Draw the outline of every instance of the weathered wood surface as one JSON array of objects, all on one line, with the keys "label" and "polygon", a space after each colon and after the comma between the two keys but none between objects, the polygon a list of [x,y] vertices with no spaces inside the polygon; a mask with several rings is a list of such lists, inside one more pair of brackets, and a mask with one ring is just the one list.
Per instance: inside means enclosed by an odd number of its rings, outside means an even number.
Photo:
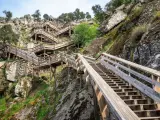
[{"label": "weathered wood surface", "polygon": [[61,44],[49,45],[45,45],[41,44],[31,49],[32,52],[38,52],[44,50],[54,50],[52,51],[56,50],[66,47],[67,47],[74,44],[74,42],[72,41],[66,41],[68,42],[59,43]]},{"label": "weathered wood surface", "polygon": [[45,31],[42,29],[37,29],[35,30],[34,30],[31,36],[33,36],[35,34],[41,34],[45,36],[51,40],[56,41],[54,42],[59,43],[59,40],[58,39],[53,36],[55,35],[50,34],[50,33]]},{"label": "weathered wood surface", "polygon": [[140,120],[137,116],[124,102],[113,90],[103,79],[89,64],[84,58],[83,56],[79,54],[79,58],[80,62],[84,65],[89,74],[92,80],[93,79],[95,83],[95,85],[96,83],[98,87],[102,93],[105,99],[110,106],[115,112],[117,116],[120,120]]},{"label": "weathered wood surface", "polygon": [[128,61],[118,57],[105,53],[101,54],[107,57],[111,58],[119,62],[121,62],[125,64],[138,69],[146,72],[156,76],[159,77],[160,77],[160,71],[155,70],[141,65]]},{"label": "weathered wood surface", "polygon": [[[160,94],[152,88],[147,86],[143,81],[147,82],[154,86],[160,87],[160,83],[155,80],[133,70],[129,67],[124,66],[123,63],[125,63],[125,65],[134,67],[139,68],[140,66],[141,70],[146,71],[150,73],[150,74],[154,71],[158,72],[156,74],[157,76],[159,71],[153,70],[149,68],[147,70],[144,68],[147,68],[140,65],[124,60],[111,55],[105,54],[104,54],[101,56],[100,63],[108,69],[112,70],[115,74],[119,76],[126,81],[132,85],[143,93],[151,98],[158,103],[160,103]],[[136,77],[141,79],[141,81],[133,77],[132,76],[132,75],[136,76]],[[124,72],[125,71],[127,72]]]}]

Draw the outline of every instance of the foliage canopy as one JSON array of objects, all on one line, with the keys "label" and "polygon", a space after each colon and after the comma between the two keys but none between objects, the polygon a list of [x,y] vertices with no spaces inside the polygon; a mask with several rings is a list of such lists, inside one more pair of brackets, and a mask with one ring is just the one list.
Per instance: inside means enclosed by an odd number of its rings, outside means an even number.
[{"label": "foliage canopy", "polygon": [[10,21],[12,17],[12,12],[4,10],[3,13],[5,14],[6,18],[6,22]]},{"label": "foliage canopy", "polygon": [[13,32],[11,25],[5,25],[1,28],[0,29],[0,41],[4,43],[12,43],[16,44],[18,41],[19,36]]},{"label": "foliage canopy", "polygon": [[35,21],[40,21],[41,19],[41,15],[40,10],[36,10],[34,14],[32,15]]},{"label": "foliage canopy", "polygon": [[73,36],[72,36],[75,43],[78,47],[83,46],[90,42],[94,39],[96,38],[97,34],[97,25],[90,25],[86,23],[83,23],[75,27]]}]

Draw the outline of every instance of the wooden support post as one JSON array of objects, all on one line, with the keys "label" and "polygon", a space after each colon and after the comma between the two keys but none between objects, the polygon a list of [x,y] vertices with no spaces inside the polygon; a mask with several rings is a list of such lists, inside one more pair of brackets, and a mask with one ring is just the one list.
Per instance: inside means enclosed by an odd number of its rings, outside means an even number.
[{"label": "wooden support post", "polygon": [[[157,77],[152,75],[152,79],[158,82],[160,82],[160,77]],[[156,86],[153,86],[154,90],[159,93],[160,93],[160,87]],[[160,110],[160,104],[157,104],[158,110]]]},{"label": "wooden support post", "polygon": [[37,34],[35,34],[35,41],[37,44]]},{"label": "wooden support post", "polygon": [[9,52],[8,59],[9,62],[10,58],[11,54]]},{"label": "wooden support post", "polygon": [[95,120],[98,120],[99,118],[98,110],[97,109],[98,107],[97,100],[94,88],[92,85],[93,94],[94,104],[94,114]]},{"label": "wooden support post", "polygon": [[97,98],[98,104],[100,109],[101,117],[102,115],[102,120],[106,120],[109,114],[109,113],[108,109],[107,104],[104,97],[103,96],[103,95],[99,89],[97,85],[94,86],[96,87],[94,87]]}]

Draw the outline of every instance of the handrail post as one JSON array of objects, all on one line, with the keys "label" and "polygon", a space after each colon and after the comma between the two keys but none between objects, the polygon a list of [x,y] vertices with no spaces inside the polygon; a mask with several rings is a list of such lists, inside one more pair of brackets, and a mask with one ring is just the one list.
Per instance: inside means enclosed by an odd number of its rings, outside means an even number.
[{"label": "handrail post", "polygon": [[[160,77],[159,77],[152,75],[152,79],[158,82],[160,82]],[[156,92],[160,93],[160,87],[156,86],[153,86],[153,88]],[[158,110],[160,110],[160,104],[157,104]]]}]

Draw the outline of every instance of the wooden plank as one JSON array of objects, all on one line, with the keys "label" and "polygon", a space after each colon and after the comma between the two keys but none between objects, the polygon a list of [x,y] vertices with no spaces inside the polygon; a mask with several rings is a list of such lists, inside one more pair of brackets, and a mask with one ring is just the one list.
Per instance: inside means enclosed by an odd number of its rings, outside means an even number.
[{"label": "wooden plank", "polygon": [[113,90],[103,79],[89,64],[83,57],[82,55],[78,54],[79,57],[83,64],[87,70],[89,74],[94,81],[98,86],[98,87],[102,93],[105,99],[110,106],[112,110],[116,112],[115,113],[119,119],[120,120],[141,120],[138,117],[127,105]]},{"label": "wooden plank", "polygon": [[155,70],[147,67],[145,67],[141,65],[128,61],[121,58],[119,58],[115,56],[105,53],[101,54],[103,55],[113,59],[128,65],[130,66],[138,69],[146,72],[156,76],[160,77],[160,71]]}]

